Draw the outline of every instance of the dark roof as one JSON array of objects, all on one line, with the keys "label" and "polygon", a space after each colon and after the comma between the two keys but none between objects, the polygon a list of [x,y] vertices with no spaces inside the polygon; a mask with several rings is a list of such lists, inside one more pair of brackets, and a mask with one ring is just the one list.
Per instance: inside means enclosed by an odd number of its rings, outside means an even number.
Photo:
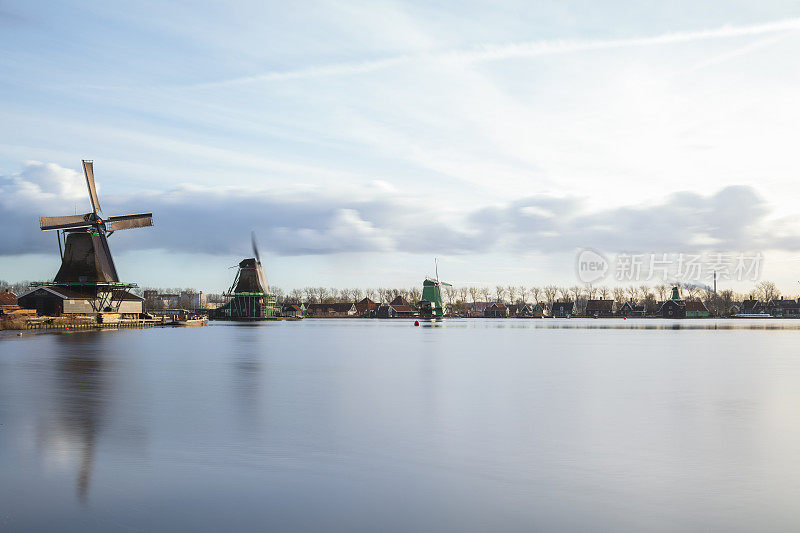
[{"label": "dark roof", "polygon": [[556,310],[564,312],[565,311],[571,311],[574,307],[574,302],[570,301],[571,302],[554,302],[552,306],[552,310],[556,312]]},{"label": "dark roof", "polygon": [[487,306],[487,310],[492,308],[501,310],[506,308],[505,304],[501,302],[494,302]]},{"label": "dark roof", "polygon": [[748,311],[761,307],[762,305],[760,301],[756,299],[748,299],[743,301],[741,306],[741,310],[746,313]]},{"label": "dark roof", "polygon": [[400,295],[398,295],[395,299],[390,302],[390,305],[396,309],[398,309],[398,306],[404,306],[413,307],[407,300]]},{"label": "dark roof", "polygon": [[795,308],[799,305],[797,301],[790,299],[779,298],[781,299],[774,299],[769,301],[769,307],[778,308]]},{"label": "dark roof", "polygon": [[70,288],[57,286],[39,286],[32,289],[19,297],[19,298],[23,298],[38,291],[43,291],[48,292],[55,297],[63,299],[95,299],[95,294],[82,292]]},{"label": "dark roof", "polygon": [[121,301],[144,301],[143,297],[136,295],[125,290],[113,290],[112,293],[112,300]]},{"label": "dark roof", "polygon": [[696,300],[689,300],[685,302],[686,312],[694,312],[709,311],[705,305],[702,301]]},{"label": "dark roof", "polygon": [[359,312],[363,312],[369,310],[376,310],[379,308],[379,304],[373,301],[369,298],[365,298],[360,301],[356,303],[356,307]]},{"label": "dark roof", "polygon": [[310,311],[317,310],[325,312],[339,313],[340,312],[347,312],[351,310],[355,304],[352,302],[336,302],[334,303],[312,303],[306,304],[306,308]]},{"label": "dark roof", "polygon": [[0,292],[0,305],[17,305],[17,298],[15,294],[11,292]]},{"label": "dark roof", "polygon": [[586,312],[598,311],[607,312],[612,312],[614,300],[607,300],[601,299],[599,300],[588,300],[586,307]]}]

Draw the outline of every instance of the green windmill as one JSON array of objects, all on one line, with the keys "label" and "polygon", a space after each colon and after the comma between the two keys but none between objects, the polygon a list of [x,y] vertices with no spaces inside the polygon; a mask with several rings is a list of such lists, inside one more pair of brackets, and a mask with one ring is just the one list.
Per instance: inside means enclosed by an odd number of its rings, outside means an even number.
[{"label": "green windmill", "polygon": [[423,282],[422,298],[419,303],[420,316],[437,317],[441,317],[445,315],[441,286],[452,286],[451,284],[440,281],[438,275],[438,259],[435,260],[436,270],[436,278],[427,277]]}]

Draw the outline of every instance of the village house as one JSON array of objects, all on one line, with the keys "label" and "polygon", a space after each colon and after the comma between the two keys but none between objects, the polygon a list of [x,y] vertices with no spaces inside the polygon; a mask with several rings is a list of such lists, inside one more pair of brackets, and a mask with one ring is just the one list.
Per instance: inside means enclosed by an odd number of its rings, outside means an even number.
[{"label": "village house", "polygon": [[706,306],[702,301],[698,300],[689,300],[685,302],[685,316],[688,318],[707,318],[710,316],[710,312]]},{"label": "village house", "polygon": [[606,318],[614,316],[614,300],[598,299],[591,299],[587,301],[585,316],[599,318]]},{"label": "village house", "polygon": [[740,307],[739,313],[744,314],[767,314],[766,306],[761,302],[757,299],[750,298],[743,301]]},{"label": "village house", "polygon": [[646,309],[644,304],[637,304],[632,300],[624,302],[617,311],[617,316],[624,317],[644,317],[646,314]]},{"label": "village house", "polygon": [[577,308],[575,302],[569,301],[567,302],[554,302],[552,305],[551,316],[555,318],[570,318],[577,314]]},{"label": "village house", "polygon": [[294,318],[306,316],[306,308],[302,303],[300,304],[285,303],[281,308],[281,315],[285,317],[294,317]]},{"label": "village house", "polygon": [[375,318],[379,309],[380,305],[369,298],[367,297],[356,303],[357,315],[364,318]]},{"label": "village house", "polygon": [[484,317],[497,318],[504,318],[509,316],[509,310],[507,306],[501,302],[494,302],[487,306],[484,310]]},{"label": "village house", "polygon": [[800,317],[800,302],[790,299],[785,299],[782,297],[778,299],[773,299],[768,302],[766,306],[767,311],[772,317],[789,318],[796,318]]},{"label": "village house", "polygon": [[326,317],[330,318],[341,317],[350,317],[356,315],[356,307],[354,302],[337,302],[335,303],[310,303],[304,304],[306,311],[306,315],[310,317]]},{"label": "village house", "polygon": [[509,316],[520,318],[529,318],[533,316],[532,310],[530,306],[524,303],[520,303],[518,304],[514,304],[507,306],[508,310]]},{"label": "village house", "polygon": [[412,305],[404,298],[402,296],[398,295],[395,299],[391,301],[389,305],[391,306],[395,313],[397,317],[411,317],[415,316],[416,312],[416,308]]},{"label": "village house", "polygon": [[657,313],[660,316],[664,318],[686,318],[686,302],[680,298],[678,286],[672,288],[672,296],[670,299],[660,303]]}]

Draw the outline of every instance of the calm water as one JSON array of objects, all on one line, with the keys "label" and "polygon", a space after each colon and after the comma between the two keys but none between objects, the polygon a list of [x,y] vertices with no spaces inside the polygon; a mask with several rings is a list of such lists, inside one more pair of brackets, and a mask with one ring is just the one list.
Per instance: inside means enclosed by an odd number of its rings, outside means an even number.
[{"label": "calm water", "polygon": [[308,320],[300,322],[58,334],[0,338],[0,531],[641,531],[797,531],[800,526],[800,331],[793,321],[744,322],[684,321],[680,330],[667,321],[495,320],[454,321],[416,328],[406,321]]}]

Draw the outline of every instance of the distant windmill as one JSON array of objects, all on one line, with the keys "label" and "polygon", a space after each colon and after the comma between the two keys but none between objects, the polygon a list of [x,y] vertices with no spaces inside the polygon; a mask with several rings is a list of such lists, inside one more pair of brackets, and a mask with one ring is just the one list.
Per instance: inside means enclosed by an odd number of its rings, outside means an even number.
[{"label": "distant windmill", "polygon": [[420,301],[420,316],[442,317],[445,312],[441,290],[441,286],[451,286],[449,283],[441,282],[438,275],[438,259],[435,259],[435,278],[426,277],[423,283],[422,299]]},{"label": "distant windmill", "polygon": [[229,299],[227,303],[213,312],[211,318],[224,319],[228,318],[239,319],[260,319],[274,316],[276,303],[275,296],[270,293],[266,277],[264,273],[257,242],[255,232],[251,232],[251,244],[254,257],[241,260],[238,265],[238,270],[230,289],[226,294]]},{"label": "distant windmill", "polygon": [[55,277],[54,283],[75,284],[120,283],[107,240],[107,236],[116,231],[149,226],[153,226],[152,213],[142,213],[114,216],[104,219],[100,217],[101,210],[95,186],[92,161],[83,160],[82,163],[93,212],[84,214],[40,218],[40,226],[42,231],[56,230],[59,235],[59,248],[61,244],[60,231],[66,234],[61,266]]}]

